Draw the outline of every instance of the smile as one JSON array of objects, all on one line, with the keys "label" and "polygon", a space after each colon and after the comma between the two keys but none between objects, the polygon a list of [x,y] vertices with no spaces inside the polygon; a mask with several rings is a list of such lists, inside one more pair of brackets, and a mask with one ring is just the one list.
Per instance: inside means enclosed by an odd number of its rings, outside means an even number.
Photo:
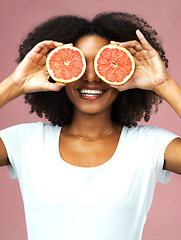
[{"label": "smile", "polygon": [[104,93],[104,91],[102,90],[96,90],[84,89],[80,89],[79,92],[80,94],[91,95],[100,95]]},{"label": "smile", "polygon": [[86,100],[88,100],[92,101],[97,99],[101,97],[106,91],[106,90],[89,89],[82,88],[84,89],[78,89],[78,91],[81,97],[82,98]]}]

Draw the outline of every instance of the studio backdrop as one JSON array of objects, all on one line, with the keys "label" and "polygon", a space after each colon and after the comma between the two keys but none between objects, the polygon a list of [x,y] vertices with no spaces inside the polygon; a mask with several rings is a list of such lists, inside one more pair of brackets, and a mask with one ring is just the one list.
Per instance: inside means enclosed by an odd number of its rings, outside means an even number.
[{"label": "studio backdrop", "polygon": [[[1,0],[0,5],[0,25],[1,33],[0,42],[1,54],[0,63],[1,81],[11,74],[16,66],[15,60],[17,57],[19,44],[26,35],[34,26],[55,15],[64,15],[71,14],[91,18],[97,13],[106,11],[122,11],[136,14],[144,19],[157,30],[161,39],[169,61],[169,71],[171,75],[178,83],[181,87],[180,68],[181,70],[180,57],[181,52],[180,47],[181,32],[180,27],[181,18],[180,14],[181,10],[181,0],[126,0],[51,0],[52,1],[44,0],[31,0],[27,1],[23,0]],[[181,177],[173,173],[170,182],[166,185],[158,184],[156,188],[153,203],[144,229],[143,240],[160,240],[164,239],[171,240],[181,240],[181,229],[180,225],[181,219]],[[5,240],[27,240],[23,204],[17,180],[11,180],[6,167],[0,168],[0,239]],[[25,105],[23,97],[19,98],[9,103],[0,110],[0,130],[16,124],[31,122],[44,121],[44,119],[40,119],[35,115],[29,115],[29,106]],[[152,116],[150,121],[145,125],[154,125],[168,130],[181,136],[181,123],[180,119],[164,101],[160,106],[158,113]],[[142,120],[139,124],[145,124]]]}]

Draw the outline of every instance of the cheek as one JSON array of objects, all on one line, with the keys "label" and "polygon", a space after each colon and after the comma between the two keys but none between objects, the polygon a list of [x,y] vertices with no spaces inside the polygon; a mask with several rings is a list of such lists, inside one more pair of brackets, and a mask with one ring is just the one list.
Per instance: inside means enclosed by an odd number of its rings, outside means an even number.
[{"label": "cheek", "polygon": [[112,88],[110,91],[110,101],[112,101],[112,104],[114,102],[118,95],[119,91],[116,89]]},{"label": "cheek", "polygon": [[74,90],[72,86],[71,87],[71,83],[67,84],[65,86],[65,91],[68,97],[71,101],[73,100]]}]

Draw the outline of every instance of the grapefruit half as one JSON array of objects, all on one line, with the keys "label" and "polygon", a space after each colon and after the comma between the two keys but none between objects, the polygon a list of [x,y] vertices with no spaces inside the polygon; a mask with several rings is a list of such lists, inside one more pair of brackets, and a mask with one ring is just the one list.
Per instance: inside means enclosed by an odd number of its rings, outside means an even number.
[{"label": "grapefruit half", "polygon": [[134,72],[135,66],[134,58],[133,57],[129,51],[123,47],[114,44],[110,44],[101,48],[98,52],[95,58],[94,65],[95,71],[99,78],[100,78],[107,83],[113,85],[119,85],[123,84],[130,79]]},{"label": "grapefruit half", "polygon": [[85,58],[82,52],[77,48],[73,46],[67,44],[56,48],[50,52],[46,60],[46,63],[47,69],[52,79],[58,82],[65,83],[69,83],[78,80],[84,74],[86,67],[86,63]]}]

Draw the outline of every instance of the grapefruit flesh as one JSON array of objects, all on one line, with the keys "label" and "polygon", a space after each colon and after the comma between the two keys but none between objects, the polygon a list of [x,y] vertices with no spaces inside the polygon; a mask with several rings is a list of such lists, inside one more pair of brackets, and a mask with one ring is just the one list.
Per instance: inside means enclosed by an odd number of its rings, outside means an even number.
[{"label": "grapefruit flesh", "polygon": [[130,79],[134,72],[135,66],[134,59],[130,52],[126,49],[120,46],[112,44],[110,44],[101,48],[98,52],[95,58],[94,65],[95,71],[98,76],[104,81],[109,84],[115,85],[119,85],[123,84]]},{"label": "grapefruit flesh", "polygon": [[65,83],[69,83],[77,80],[82,77],[85,71],[86,67],[86,62],[83,53],[77,48],[73,46],[69,45],[64,45],[59,47],[58,47],[51,51],[47,58],[46,63],[47,69],[52,79],[58,82]]}]

